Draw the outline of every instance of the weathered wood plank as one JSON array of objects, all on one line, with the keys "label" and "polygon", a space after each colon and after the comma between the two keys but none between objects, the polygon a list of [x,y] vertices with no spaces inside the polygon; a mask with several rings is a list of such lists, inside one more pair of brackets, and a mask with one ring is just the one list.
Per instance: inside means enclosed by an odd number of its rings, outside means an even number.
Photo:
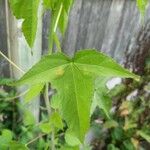
[{"label": "weathered wood plank", "polygon": [[[6,25],[5,10],[5,0],[0,0],[0,49],[7,57],[7,38],[6,29]],[[0,56],[0,76],[3,77],[9,77],[9,65],[7,61],[3,58]]]},{"label": "weathered wood plank", "polygon": [[[95,48],[104,52],[110,55],[115,58],[118,62],[123,63],[125,60],[125,52],[128,48],[129,43],[132,41],[142,25],[140,21],[140,16],[136,6],[136,1],[134,0],[97,0],[89,1],[91,0],[82,0],[82,2],[77,0],[71,12],[70,16],[70,20],[66,34],[65,40],[63,42],[63,48],[66,53],[73,55],[74,51],[78,49],[89,48]],[[150,8],[149,8],[146,15],[145,20],[150,19]]]},{"label": "weathered wood plank", "polygon": [[79,20],[80,22],[80,15],[81,15],[80,13],[83,1],[84,0],[76,0],[73,8],[70,14],[68,29],[66,33],[66,37],[63,44],[63,48],[64,52],[68,54],[73,55],[76,48],[76,43],[78,36],[78,27],[80,23]]},{"label": "weathered wood plank", "polygon": [[[9,56],[11,60],[25,72],[29,70],[41,57],[41,55],[42,47],[41,49],[42,43],[42,5],[40,5],[38,12],[38,28],[34,45],[32,49],[33,55],[31,52],[31,47],[30,49],[25,39],[21,30],[21,26],[22,22],[21,20],[16,20],[16,19],[12,14],[8,7],[7,8],[9,13],[7,17],[8,27],[8,44],[8,51],[10,56]],[[38,97],[34,98],[31,103],[27,106],[28,110],[32,112],[37,122],[39,119],[39,102],[40,98]],[[22,72],[18,71],[15,67],[12,66],[11,68],[12,76],[13,78],[18,79],[23,75]],[[26,90],[26,87],[22,86],[24,87],[17,88],[18,92],[22,93],[23,92]],[[23,99],[21,96],[20,100],[22,101]]]}]

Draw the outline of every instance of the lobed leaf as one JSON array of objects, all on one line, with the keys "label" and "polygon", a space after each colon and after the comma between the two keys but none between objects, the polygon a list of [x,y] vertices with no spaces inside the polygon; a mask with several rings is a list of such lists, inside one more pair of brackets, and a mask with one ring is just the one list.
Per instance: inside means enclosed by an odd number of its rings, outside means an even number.
[{"label": "lobed leaf", "polygon": [[106,101],[105,97],[101,98],[106,94],[105,92],[105,87],[102,81],[111,77],[119,76],[120,77],[128,77],[138,79],[140,78],[119,65],[113,60],[109,57],[101,53],[94,50],[87,50],[85,51],[81,51],[77,52],[73,58],[69,58],[62,53],[58,53],[50,55],[45,57],[24,75],[20,80],[15,83],[16,85],[27,84],[33,85],[34,84],[39,84],[49,82],[51,82],[52,88],[56,88],[57,92],[53,101],[59,101],[55,103],[55,107],[58,108],[62,116],[65,120],[69,128],[69,131],[73,131],[75,136],[82,142],[86,133],[89,128],[90,122],[90,110],[94,93],[94,84],[97,77],[101,78],[102,85],[96,87],[101,91],[103,95],[100,95],[99,107],[103,109],[108,117],[109,105],[104,101]]}]

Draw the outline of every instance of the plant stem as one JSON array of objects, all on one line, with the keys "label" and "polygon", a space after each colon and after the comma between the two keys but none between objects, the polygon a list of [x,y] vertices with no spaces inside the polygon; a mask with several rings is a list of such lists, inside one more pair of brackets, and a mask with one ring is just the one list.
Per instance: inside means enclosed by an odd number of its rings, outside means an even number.
[{"label": "plant stem", "polygon": [[54,37],[56,35],[53,35],[57,33],[56,32],[58,25],[60,17],[62,12],[63,6],[62,2],[59,7],[59,10],[57,15],[55,19],[55,17],[53,17],[53,11],[50,13],[52,13],[51,16],[51,23],[50,27],[49,40],[49,47],[48,54],[51,54],[52,53]]},{"label": "plant stem", "polygon": [[4,55],[0,50],[0,55],[1,55],[12,65],[22,73],[24,74],[25,72],[20,68],[13,62],[6,56],[5,57],[5,53]]},{"label": "plant stem", "polygon": [[[63,5],[61,2],[58,13],[55,19],[53,16],[53,12],[52,10],[51,19],[50,31],[49,36],[49,48],[48,53],[49,55],[52,54],[53,47],[54,41],[54,39],[59,50],[60,52],[61,50],[59,42],[55,36],[59,21],[62,11],[63,7]],[[50,106],[49,98],[48,93],[49,88],[49,84],[48,82],[45,86],[45,102],[48,113],[49,118],[51,117],[52,109]],[[51,150],[55,150],[55,128],[53,128],[51,135]]]},{"label": "plant stem", "polygon": [[50,26],[50,27],[49,31],[50,29],[49,33],[48,44],[49,48],[48,53],[49,55],[52,54],[53,44],[53,18],[51,14],[51,22],[52,22]]},{"label": "plant stem", "polygon": [[0,98],[0,101],[5,100],[6,101],[10,101],[20,97],[26,94],[29,90],[27,90],[15,96],[11,97],[4,98]]},{"label": "plant stem", "polygon": [[55,33],[57,29],[59,20],[62,12],[63,4],[61,3],[58,14],[56,20],[55,24],[54,25],[54,31],[53,32]]},{"label": "plant stem", "polygon": [[52,116],[51,115],[51,109],[50,105],[48,92],[49,88],[49,83],[46,83],[45,88],[45,100],[46,108],[48,113],[48,117]]},{"label": "plant stem", "polygon": [[52,143],[51,150],[55,150],[55,129],[53,128],[51,135],[51,141]]},{"label": "plant stem", "polygon": [[[48,118],[50,118],[52,113],[52,108],[50,106],[49,96],[48,93],[49,87],[49,83],[46,83],[45,88],[45,101],[46,107],[48,114]],[[55,132],[54,127],[51,134],[51,150],[55,150]]]},{"label": "plant stem", "polygon": [[46,135],[47,134],[40,134],[40,135],[33,139],[24,145],[26,145],[26,146],[32,143],[42,137]]}]

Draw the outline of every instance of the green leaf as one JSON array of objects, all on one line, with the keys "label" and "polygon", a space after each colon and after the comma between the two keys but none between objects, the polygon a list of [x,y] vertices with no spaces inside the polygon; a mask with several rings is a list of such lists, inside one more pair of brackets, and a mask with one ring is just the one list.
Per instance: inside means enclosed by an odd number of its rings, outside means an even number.
[{"label": "green leaf", "polygon": [[118,150],[120,149],[114,146],[116,145],[110,144],[109,144],[107,148],[107,150]]},{"label": "green leaf", "polygon": [[110,110],[112,106],[112,102],[110,97],[108,95],[108,90],[106,86],[106,84],[109,78],[104,77],[100,77],[96,79],[95,84],[95,91],[93,101],[91,108],[91,114],[92,114],[97,106],[104,111],[104,112],[109,119],[110,117]]},{"label": "green leaf", "polygon": [[61,118],[58,112],[53,112],[55,113],[51,114],[50,120],[46,123],[41,123],[39,126],[39,127],[42,131],[43,132],[48,134],[49,133],[54,129],[52,128],[63,129],[63,123]]},{"label": "green leaf", "polygon": [[63,129],[63,123],[61,118],[58,112],[54,112],[51,116],[50,118],[50,122],[51,126],[59,129]]},{"label": "green leaf", "polygon": [[44,84],[36,84],[38,85],[33,85],[25,95],[25,96],[24,100],[25,98],[25,103],[27,103],[31,101],[34,97],[38,96],[39,92],[40,93],[44,86]]},{"label": "green leaf", "polygon": [[10,142],[10,150],[30,150],[23,144],[15,141],[11,141],[13,142]]},{"label": "green leaf", "polygon": [[75,136],[82,142],[83,142],[85,134],[88,131],[90,123],[90,111],[93,95],[94,97],[94,87],[95,79],[100,76],[101,77],[108,78],[116,76],[123,77],[129,77],[139,79],[139,77],[131,73],[127,70],[123,68],[119,65],[113,60],[109,57],[101,53],[94,50],[87,50],[85,51],[80,51],[75,54],[74,58],[70,58],[66,56],[62,53],[58,53],[50,55],[45,57],[24,75],[20,80],[15,83],[17,85],[26,84],[30,84],[30,85],[42,83],[51,82],[52,88],[55,88],[57,91],[55,98],[55,100],[59,100],[58,104],[59,106],[59,110],[63,118],[66,121],[70,131],[74,131]]},{"label": "green leaf", "polygon": [[72,134],[74,133],[68,132],[65,134],[65,140],[68,145],[73,146],[77,146],[81,144],[80,140],[75,136]]},{"label": "green leaf", "polygon": [[94,104],[96,108],[96,106],[97,106],[104,111],[104,112],[109,119],[110,117],[110,111],[112,104],[110,97],[104,93],[102,92],[101,94],[101,91],[96,91],[94,95],[93,103],[96,103]]},{"label": "green leaf", "polygon": [[1,135],[5,140],[5,142],[10,142],[12,139],[13,135],[11,131],[6,129],[5,129],[3,130],[2,131],[2,135]]},{"label": "green leaf", "polygon": [[139,135],[148,142],[150,143],[150,135],[147,134],[141,130],[140,130],[138,131],[137,132],[138,136]]},{"label": "green leaf", "polygon": [[88,145],[83,145],[82,149],[85,150],[92,150],[92,147]]},{"label": "green leaf", "polygon": [[74,0],[63,0],[63,4],[66,11],[67,12],[68,12],[73,4]]},{"label": "green leaf", "polygon": [[14,15],[15,15],[17,19],[22,19],[24,20],[22,24],[22,30],[26,39],[26,40],[30,47],[32,47],[34,43],[35,38],[37,29],[37,22],[38,18],[37,17],[39,2],[39,0],[9,0],[10,4],[12,10]]},{"label": "green leaf", "polygon": [[2,131],[2,132],[0,136],[0,149],[3,150],[7,150],[10,142],[11,141],[13,136],[12,137],[12,132],[9,130],[5,129],[3,130]]},{"label": "green leaf", "polygon": [[77,147],[73,147],[66,145],[62,146],[59,150],[79,150],[79,148]]},{"label": "green leaf", "polygon": [[13,82],[13,79],[0,77],[0,85],[8,85]]},{"label": "green leaf", "polygon": [[47,9],[51,8],[52,9],[54,5],[54,0],[43,0],[44,7]]},{"label": "green leaf", "polygon": [[148,0],[137,0],[137,6],[143,18],[145,16],[146,8],[148,4]]},{"label": "green leaf", "polygon": [[56,110],[60,108],[61,104],[61,99],[60,101],[61,97],[60,99],[61,95],[58,94],[58,93],[54,95],[53,95],[50,102],[51,102],[51,107]]},{"label": "green leaf", "polygon": [[118,123],[116,121],[112,120],[109,120],[104,123],[104,127],[110,129],[108,128],[113,128],[118,127]]},{"label": "green leaf", "polygon": [[116,140],[121,141],[124,137],[124,132],[122,128],[120,127],[116,127],[118,128],[114,128],[111,133],[111,138],[112,136],[113,140]]},{"label": "green leaf", "polygon": [[26,126],[35,124],[35,119],[32,113],[29,111],[25,109],[24,111],[23,120],[23,121]]},{"label": "green leaf", "polygon": [[123,145],[121,145],[122,149],[125,150],[135,150],[135,148],[132,142],[130,141],[132,140],[125,140],[123,143]]},{"label": "green leaf", "polygon": [[47,134],[51,132],[52,130],[50,123],[49,122],[47,123],[41,123],[39,126],[39,127],[42,131],[43,132]]}]

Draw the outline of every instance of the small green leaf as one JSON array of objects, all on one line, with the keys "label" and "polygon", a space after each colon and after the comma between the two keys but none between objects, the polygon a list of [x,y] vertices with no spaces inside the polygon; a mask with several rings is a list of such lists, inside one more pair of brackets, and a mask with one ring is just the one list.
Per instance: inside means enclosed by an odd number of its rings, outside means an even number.
[{"label": "small green leaf", "polygon": [[42,131],[43,132],[48,134],[49,133],[54,129],[52,128],[63,129],[63,123],[61,118],[59,114],[60,113],[54,112],[55,113],[51,114],[50,120],[46,123],[41,123],[39,126],[39,127]]},{"label": "small green leaf", "polygon": [[26,110],[24,110],[23,121],[26,126],[35,124],[35,119],[33,115],[30,111]]},{"label": "small green leaf", "polygon": [[104,93],[99,92],[101,91],[96,91],[94,97],[93,101],[96,101],[97,102],[97,106],[104,111],[104,112],[109,119],[110,117],[110,111],[112,104],[110,97]]},{"label": "small green leaf", "polygon": [[65,135],[65,140],[68,145],[73,146],[77,146],[81,144],[80,140],[72,133],[71,132],[67,132]]},{"label": "small green leaf", "polygon": [[30,150],[23,144],[15,141],[11,141],[10,144],[10,150]]},{"label": "small green leaf", "polygon": [[47,134],[49,134],[52,130],[50,123],[43,123],[39,125],[39,127],[42,131],[43,132]]},{"label": "small green leaf", "polygon": [[82,149],[85,150],[92,150],[92,147],[88,145],[83,145]]},{"label": "small green leaf", "polygon": [[8,85],[13,82],[13,79],[0,77],[0,85]]},{"label": "small green leaf", "polygon": [[107,148],[107,150],[118,150],[120,149],[114,146],[116,145],[110,144],[109,144]]},{"label": "small green leaf", "polygon": [[112,120],[109,120],[104,123],[104,127],[110,129],[108,128],[113,128],[118,127],[118,123],[116,121]]},{"label": "small green leaf", "polygon": [[58,112],[54,112],[51,116],[50,119],[50,123],[52,127],[55,127],[59,129],[63,129],[63,123],[61,118]]},{"label": "small green leaf", "polygon": [[106,86],[106,84],[109,78],[100,77],[96,79],[95,84],[95,91],[93,101],[91,108],[91,115],[97,106],[104,111],[104,112],[109,119],[110,117],[110,110],[112,106],[112,102],[110,97],[108,95],[108,90]]},{"label": "small green leaf", "polygon": [[112,130],[111,135],[114,140],[118,140],[119,141],[123,139],[124,137],[124,132],[122,128],[120,127],[116,127],[118,128],[115,128]]},{"label": "small green leaf", "polygon": [[11,141],[13,136],[12,137],[12,132],[9,130],[5,129],[3,130],[2,131],[2,132],[0,136],[0,149],[3,150],[7,150],[10,142]]},{"label": "small green leaf", "polygon": [[58,93],[54,95],[53,94],[51,101],[51,107],[56,110],[60,108],[61,104],[61,99],[59,94]]},{"label": "small green leaf", "polygon": [[148,142],[150,143],[150,135],[147,134],[141,130],[140,130],[138,131],[137,132],[138,136],[139,135]]},{"label": "small green leaf", "polygon": [[42,89],[43,89],[44,85],[45,84],[35,84],[37,85],[33,85],[25,95],[25,103],[27,103],[31,101],[34,97],[38,96]]},{"label": "small green leaf", "polygon": [[66,145],[63,146],[59,149],[62,150],[78,150],[80,149],[76,146],[77,147],[73,147]]},{"label": "small green leaf", "polygon": [[122,149],[129,150],[135,150],[135,148],[132,142],[130,141],[132,140],[125,140],[123,143],[122,147],[121,145]]},{"label": "small green leaf", "polygon": [[2,130],[2,135],[1,135],[4,139],[5,137],[5,141],[8,142],[12,140],[13,135],[11,131],[6,129]]}]

